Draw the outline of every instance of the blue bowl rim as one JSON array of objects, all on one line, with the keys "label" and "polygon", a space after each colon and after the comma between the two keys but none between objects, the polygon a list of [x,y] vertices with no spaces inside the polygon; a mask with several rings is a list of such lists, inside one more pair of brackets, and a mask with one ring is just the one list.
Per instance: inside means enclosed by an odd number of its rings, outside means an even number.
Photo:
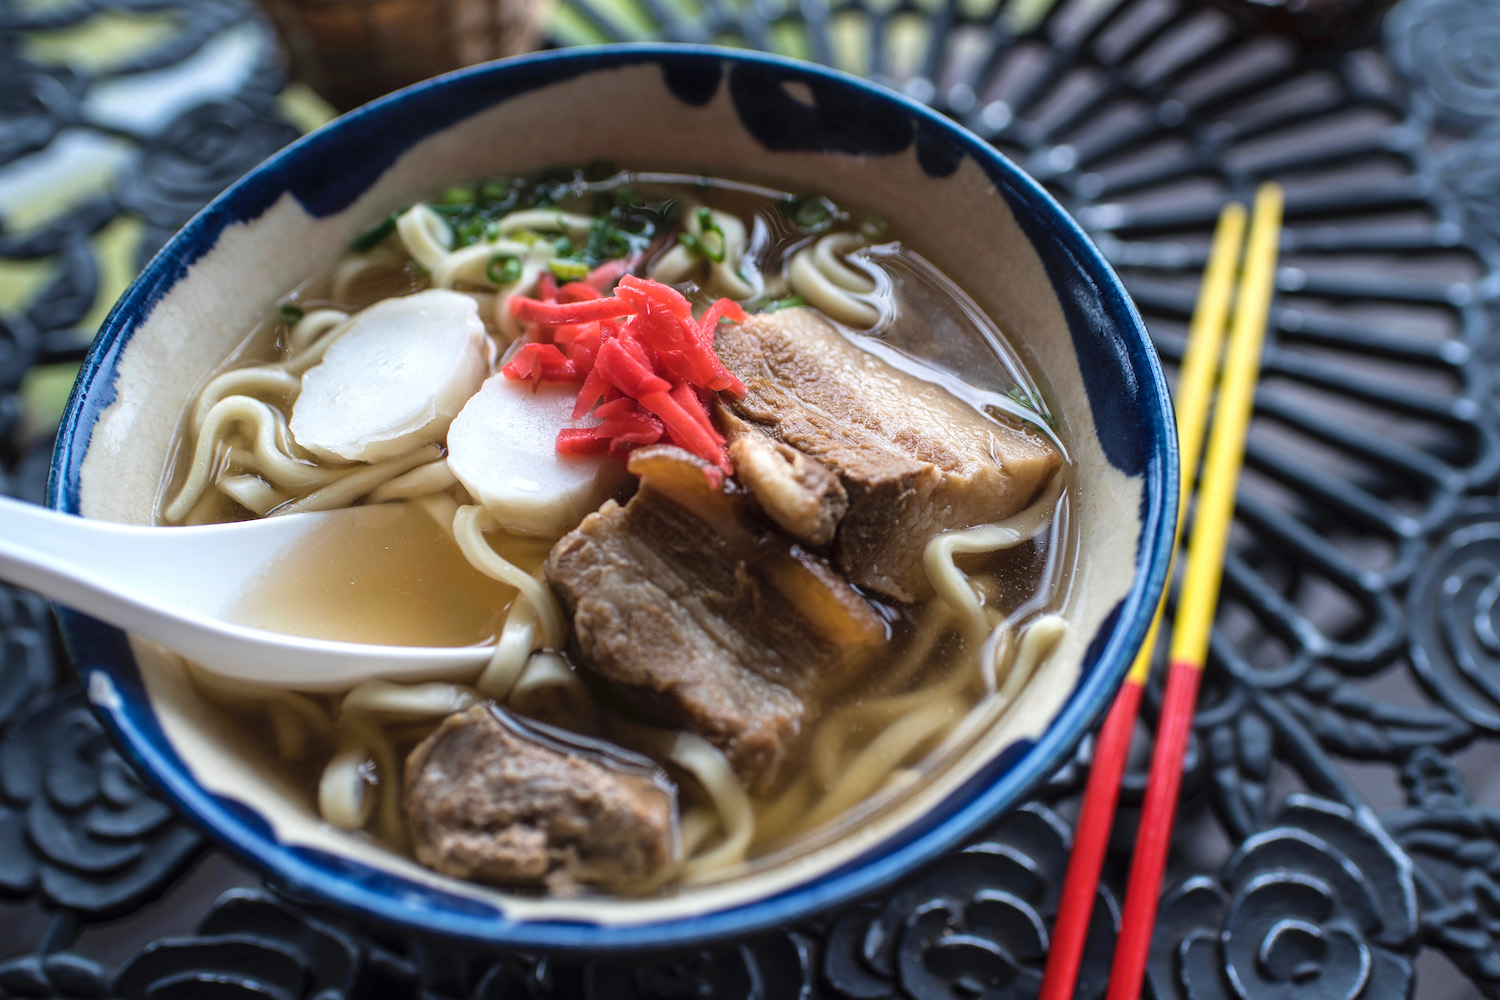
[{"label": "blue bowl rim", "polygon": [[[477,914],[408,909],[390,895],[292,853],[288,847],[257,831],[198,785],[175,754],[136,744],[111,712],[90,704],[122,752],[183,813],[234,854],[271,875],[291,891],[310,895],[382,924],[477,945],[563,951],[657,950],[689,946],[788,925],[831,907],[875,892],[950,850],[1029,793],[1057,769],[1108,709],[1143,638],[1170,569],[1178,502],[1177,444],[1172,403],[1157,355],[1143,323],[1113,269],[1075,221],[1040,184],[978,136],[926,106],[880,84],[816,64],[770,54],[706,45],[638,43],[579,47],[538,53],[469,67],[416,84],[367,104],[304,136],[267,159],[215,198],[157,253],[109,313],[82,365],[66,409],[50,468],[47,505],[77,515],[79,467],[100,408],[89,406],[89,394],[103,378],[102,392],[110,390],[106,369],[166,288],[179,250],[219,237],[211,228],[215,214],[238,199],[256,176],[292,165],[304,147],[371,117],[389,114],[412,95],[545,65],[579,64],[579,73],[684,58],[767,66],[847,88],[886,102],[953,142],[992,175],[1000,175],[1052,223],[1051,235],[1085,271],[1140,383],[1144,435],[1149,438],[1136,575],[1092,669],[1084,674],[1047,730],[1009,767],[941,822],[888,850],[906,831],[900,831],[834,872],[767,897],[760,897],[714,912],[643,924],[615,925],[565,921],[510,921]],[[77,626],[87,619],[59,608],[65,640],[78,670]]]}]

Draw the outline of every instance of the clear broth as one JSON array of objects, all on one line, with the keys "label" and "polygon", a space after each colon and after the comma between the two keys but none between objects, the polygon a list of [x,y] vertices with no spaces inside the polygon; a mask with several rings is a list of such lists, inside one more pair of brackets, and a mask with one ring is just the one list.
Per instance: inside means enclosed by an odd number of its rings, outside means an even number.
[{"label": "clear broth", "polygon": [[514,596],[514,588],[483,575],[468,562],[433,518],[417,505],[402,504],[390,527],[377,531],[350,526],[332,529],[277,561],[229,611],[230,619],[240,624],[311,638],[390,645],[423,646],[463,646],[494,641],[498,637],[505,609]]}]

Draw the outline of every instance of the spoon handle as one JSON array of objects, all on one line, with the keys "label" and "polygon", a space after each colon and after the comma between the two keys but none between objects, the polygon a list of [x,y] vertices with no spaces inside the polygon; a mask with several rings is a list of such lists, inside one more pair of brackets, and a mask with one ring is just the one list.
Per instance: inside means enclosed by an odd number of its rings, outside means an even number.
[{"label": "spoon handle", "polygon": [[156,623],[163,609],[218,617],[247,585],[246,569],[257,573],[314,525],[306,524],[302,532],[284,520],[184,528],[168,528],[128,525],[82,518],[0,496],[0,578],[117,625],[155,637],[161,632]]},{"label": "spoon handle", "polygon": [[369,677],[416,680],[476,671],[492,655],[490,646],[439,648],[382,646],[320,640],[267,631],[223,620],[239,598],[287,552],[334,523],[377,531],[389,528],[396,511],[392,505],[375,505],[318,513],[296,514],[235,523],[184,527],[134,526],[87,519],[0,497],[0,577],[123,629],[146,637],[224,676],[300,690],[340,690]]}]

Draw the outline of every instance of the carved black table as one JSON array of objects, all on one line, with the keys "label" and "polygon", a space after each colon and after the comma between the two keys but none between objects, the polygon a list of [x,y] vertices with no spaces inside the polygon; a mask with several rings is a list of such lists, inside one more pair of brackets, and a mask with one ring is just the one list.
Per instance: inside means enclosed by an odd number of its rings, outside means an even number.
[{"label": "carved black table", "polygon": [[[565,0],[553,27],[555,44],[651,37],[774,48],[879,78],[963,121],[1021,162],[1077,214],[1124,277],[1170,365],[1177,360],[1217,207],[1269,177],[1286,186],[1288,227],[1236,529],[1148,980],[1157,998],[1500,997],[1500,407],[1500,4],[1490,0],[1404,0],[1376,30],[1314,47],[1185,0],[1013,0],[996,13],[993,0]],[[60,653],[46,606],[31,594],[0,587],[0,997],[257,998],[659,997],[1028,998],[1037,990],[1089,746],[1029,804],[885,896],[807,925],[717,949],[641,962],[466,955],[395,939],[278,894],[219,853],[148,792],[100,734]],[[298,132],[273,40],[242,0],[0,0],[0,470],[8,493],[40,500],[60,385],[128,273],[214,193]],[[1102,995],[1151,735],[1141,727],[1079,996]],[[119,41],[102,51],[80,39],[102,17]]]}]

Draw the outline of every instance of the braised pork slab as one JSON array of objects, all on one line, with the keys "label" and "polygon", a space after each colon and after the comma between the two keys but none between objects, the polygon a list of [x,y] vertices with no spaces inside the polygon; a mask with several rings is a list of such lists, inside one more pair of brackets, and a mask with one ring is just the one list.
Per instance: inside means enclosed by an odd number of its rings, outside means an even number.
[{"label": "braised pork slab", "polygon": [[562,890],[575,883],[621,884],[644,878],[674,859],[676,806],[674,791],[648,759],[550,727],[523,722],[492,705],[481,705],[449,717],[409,755],[405,772],[404,807],[413,850],[419,862],[448,875],[501,885],[544,883]]},{"label": "braised pork slab", "polygon": [[745,493],[710,486],[701,461],[675,447],[657,446],[633,452],[628,467],[641,478],[640,488],[626,505],[607,504],[554,546],[546,566],[547,576],[572,617],[579,664],[603,678],[654,722],[690,729],[719,747],[751,792],[769,791],[783,776],[826,694],[844,684],[885,640],[885,625],[868,603],[824,561],[764,520]]},{"label": "braised pork slab", "polygon": [[[805,309],[788,309],[720,326],[715,347],[723,361],[748,387],[743,399],[720,396],[718,416],[734,446],[748,434],[761,434],[825,466],[840,480],[848,507],[833,531],[833,564],[854,583],[905,602],[931,593],[921,561],[926,542],[937,532],[1002,520],[1029,506],[1059,469],[1062,457],[1042,436],[992,419],[936,385],[901,370],[855,345],[824,319]],[[767,492],[752,478],[747,482],[774,515],[781,495]],[[785,494],[786,476],[773,482]]]}]

